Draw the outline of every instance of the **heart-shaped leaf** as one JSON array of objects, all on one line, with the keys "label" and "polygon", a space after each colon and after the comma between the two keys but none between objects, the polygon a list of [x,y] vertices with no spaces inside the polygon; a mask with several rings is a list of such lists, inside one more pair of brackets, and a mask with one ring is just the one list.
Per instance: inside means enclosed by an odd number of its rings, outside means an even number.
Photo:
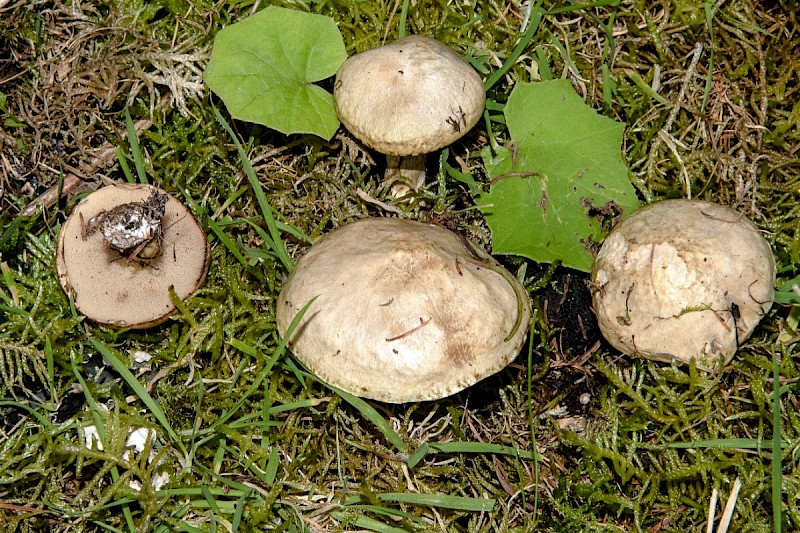
[{"label": "heart-shaped leaf", "polygon": [[616,218],[635,210],[639,203],[621,157],[621,145],[624,125],[598,114],[584,103],[566,79],[532,84],[518,84],[512,91],[504,111],[507,125],[515,147],[513,151],[503,148],[493,153],[488,147],[482,154],[492,184],[489,192],[480,195],[478,202],[492,232],[493,253],[519,255],[541,262],[561,261],[564,265],[583,271],[591,271],[594,250]]},{"label": "heart-shaped leaf", "polygon": [[234,118],[262,124],[286,134],[297,133],[312,133],[329,140],[339,125],[331,94],[312,83],[333,76],[347,56],[341,35],[334,21],[328,17],[271,6],[220,31],[215,38],[212,55],[205,73],[205,79],[210,88],[219,95]]}]

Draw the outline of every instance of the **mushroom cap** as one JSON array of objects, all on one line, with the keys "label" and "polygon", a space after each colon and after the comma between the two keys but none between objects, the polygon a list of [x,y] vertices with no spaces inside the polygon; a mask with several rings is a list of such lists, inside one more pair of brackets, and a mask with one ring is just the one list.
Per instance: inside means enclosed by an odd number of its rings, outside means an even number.
[{"label": "mushroom cap", "polygon": [[482,80],[475,70],[455,52],[441,42],[422,36],[410,36],[389,44],[351,56],[341,66],[336,76],[334,98],[339,118],[351,133],[371,148],[385,154],[404,157],[429,153],[451,144],[472,128],[482,115],[485,102],[485,93]]},{"label": "mushroom cap", "polygon": [[334,230],[318,242],[298,262],[279,295],[277,306],[277,329],[283,336],[299,310],[317,295],[287,342],[296,356],[324,381],[359,396],[395,403],[436,399],[451,395],[504,368],[517,355],[526,336],[532,310],[526,293],[518,281],[490,256],[456,234],[439,226],[397,219],[377,218],[365,219]]},{"label": "mushroom cap", "polygon": [[687,362],[695,357],[700,368],[713,368],[721,357],[726,364],[731,360],[740,343],[745,341],[772,305],[776,272],[774,259],[768,244],[755,225],[742,214],[728,207],[704,201],[688,200],[669,200],[652,204],[637,211],[617,225],[607,237],[598,254],[591,276],[594,289],[593,305],[603,336],[621,352],[654,360]]},{"label": "mushroom cap", "polygon": [[169,287],[173,286],[178,298],[185,299],[203,284],[208,266],[209,250],[205,234],[189,210],[173,196],[168,197],[162,222],[161,254],[145,263],[130,262],[118,252],[105,244],[103,234],[97,231],[89,233],[84,237],[84,227],[95,216],[122,204],[145,201],[156,188],[149,185],[131,184],[116,184],[99,189],[82,200],[75,208],[62,227],[58,239],[56,257],[59,279],[67,295],[72,296],[78,311],[94,322],[116,327],[145,328],[159,324],[176,311],[169,294]]}]

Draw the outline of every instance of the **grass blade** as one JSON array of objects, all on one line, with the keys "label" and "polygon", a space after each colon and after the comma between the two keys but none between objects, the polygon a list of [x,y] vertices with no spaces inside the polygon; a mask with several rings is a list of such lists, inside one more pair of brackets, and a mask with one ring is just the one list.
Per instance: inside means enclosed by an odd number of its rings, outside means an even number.
[{"label": "grass blade", "polygon": [[773,350],[772,357],[773,389],[772,407],[773,405],[773,427],[772,450],[772,504],[774,532],[780,533],[782,529],[782,512],[781,508],[782,492],[782,463],[781,440],[782,431],[781,427],[780,400],[780,391],[779,368],[776,354]]},{"label": "grass blade", "polygon": [[[100,439],[100,444],[105,448],[108,444],[105,426],[100,409],[90,392],[87,384],[78,368],[73,354],[70,358],[70,365],[75,376],[84,393],[84,396],[90,409],[95,428]],[[123,513],[124,518],[130,532],[133,533],[136,529],[131,511],[128,502],[115,502],[122,505]],[[113,482],[116,482],[119,478],[119,471],[117,466],[113,466],[110,470]]]},{"label": "grass blade", "polygon": [[[768,449],[772,448],[774,450],[775,446],[772,439],[767,440],[763,440],[747,438],[726,438],[724,439],[713,439],[669,444],[668,447],[682,449],[709,448],[732,449]],[[778,440],[778,449],[788,446],[787,442]]]},{"label": "grass blade", "polygon": [[714,523],[718,498],[718,492],[716,488],[713,488],[709,504],[707,524],[706,529],[706,533],[714,533]]},{"label": "grass blade", "polygon": [[[366,530],[381,533],[408,533],[407,529],[398,528],[391,526],[372,518],[364,516],[359,516],[352,522],[356,527],[363,528]],[[341,521],[349,520],[350,516],[346,513],[338,513],[336,517]]]},{"label": "grass blade", "polygon": [[35,418],[45,428],[49,430],[53,430],[53,426],[50,421],[37,410],[25,404],[14,401],[1,399],[0,402],[0,407],[11,407],[17,409],[26,411]]},{"label": "grass blade", "polygon": [[478,512],[491,511],[496,503],[496,499],[486,498],[477,498],[439,494],[401,493],[384,493],[382,494],[377,494],[378,499],[385,502],[393,502],[427,506],[457,510]]},{"label": "grass blade", "polygon": [[121,147],[117,146],[115,149],[116,156],[122,170],[125,176],[128,183],[136,184],[136,179],[131,170],[128,164],[126,156],[124,151]]},{"label": "grass blade", "polygon": [[402,453],[408,452],[408,446],[403,440],[392,428],[386,419],[382,416],[370,405],[365,400],[331,385],[318,380],[343,398],[348,403],[355,408],[376,427],[383,435],[396,449]]},{"label": "grass blade", "polygon": [[520,450],[512,446],[505,446],[497,444],[466,441],[456,441],[454,442],[428,443],[423,443],[414,453],[410,455],[407,461],[408,466],[413,469],[428,453],[434,452],[454,454],[467,453],[505,455],[523,459],[532,459],[537,461],[541,459],[541,455],[533,451],[528,451]]},{"label": "grass blade", "polygon": [[734,482],[731,492],[725,506],[717,531],[717,533],[727,533],[741,486],[741,480],[737,477]]},{"label": "grass blade", "polygon": [[[380,502],[395,503],[401,503],[447,509],[475,512],[486,512],[491,511],[496,503],[496,500],[492,498],[477,498],[444,494],[407,493],[379,493],[374,495]],[[347,507],[355,506],[362,500],[363,496],[355,496],[343,504]]]},{"label": "grass blade", "polygon": [[423,442],[407,459],[407,464],[410,469],[414,469],[415,467],[424,457],[430,451],[430,447],[427,443]]},{"label": "grass blade", "polygon": [[[389,423],[370,405],[364,400],[354,395],[344,391],[324,381],[306,369],[305,374],[333,391],[362,414],[366,419],[370,421],[399,452],[404,453],[408,452],[408,446],[398,434],[394,431]],[[284,348],[292,333],[311,304],[315,301],[317,296],[310,301],[296,314],[287,331],[280,342],[280,347]]]},{"label": "grass blade", "polygon": [[409,0],[403,0],[400,17],[398,35],[398,39],[402,39],[406,36],[406,32],[407,20],[409,5]]},{"label": "grass blade", "polygon": [[235,258],[247,268],[249,266],[246,258],[242,254],[237,245],[225,234],[223,230],[214,220],[209,217],[207,220],[209,227],[212,231],[229,250]]},{"label": "grass blade", "polygon": [[469,453],[492,454],[507,455],[527,459],[541,459],[536,452],[520,450],[514,447],[482,442],[442,442],[438,443],[428,444],[431,450],[443,453]]},{"label": "grass blade", "polygon": [[[262,370],[246,391],[232,408],[221,416],[214,424],[214,427],[224,423],[232,417],[245,402],[247,398],[259,388],[262,382],[267,376],[277,361],[284,353],[288,339],[310,306],[313,304],[317,297],[315,297],[305,304],[295,316],[289,326],[285,335],[279,341],[273,353]],[[240,341],[236,341],[236,346],[245,353],[251,353],[252,348]]]},{"label": "grass blade", "polygon": [[252,187],[264,219],[271,237],[271,240],[267,243],[283,264],[290,273],[294,265],[281,238],[280,232],[273,214],[273,209],[269,203],[259,182],[246,153],[233,130],[215,106],[211,106],[217,120],[223,127],[231,138],[236,148],[248,179]]},{"label": "grass blade", "polygon": [[533,14],[532,21],[524,33],[508,58],[499,69],[490,75],[485,81],[484,86],[486,91],[492,88],[506,73],[516,62],[522,54],[536,33],[542,20],[542,14],[541,7],[542,0],[540,0],[530,9]]},{"label": "grass blade", "polygon": [[126,107],[125,113],[127,136],[130,146],[132,155],[139,180],[143,184],[147,184],[148,182],[145,171],[143,158],[138,140],[136,129],[129,112]]},{"label": "grass blade", "polygon": [[180,439],[171,426],[163,410],[131,372],[128,368],[116,355],[111,349],[99,341],[93,338],[89,338],[89,342],[98,350],[106,361],[119,373],[134,392],[154,415],[175,445],[179,447],[185,456],[187,453]]}]

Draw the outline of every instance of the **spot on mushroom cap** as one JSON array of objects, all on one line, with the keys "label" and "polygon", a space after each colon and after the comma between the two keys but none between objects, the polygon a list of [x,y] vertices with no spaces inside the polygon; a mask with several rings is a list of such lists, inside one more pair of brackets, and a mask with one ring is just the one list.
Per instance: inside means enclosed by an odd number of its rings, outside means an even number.
[{"label": "spot on mushroom cap", "polygon": [[208,266],[209,251],[205,234],[190,211],[174,197],[169,196],[162,221],[161,254],[144,264],[128,262],[120,254],[104,244],[102,233],[96,232],[83,236],[84,225],[102,211],[109,211],[120,204],[145,201],[156,188],[148,185],[119,184],[99,189],[82,200],[75,208],[62,227],[58,239],[56,258],[59,279],[66,293],[74,298],[76,309],[92,321],[116,327],[144,328],[159,324],[176,311],[169,295],[169,287],[173,286],[178,297],[184,300],[203,284]]},{"label": "spot on mushroom cap", "polygon": [[755,225],[739,212],[722,205],[697,200],[667,200],[644,207],[619,223],[604,241],[590,277],[594,286],[593,305],[603,335],[616,348],[624,353],[662,361],[676,360],[687,362],[695,357],[700,367],[713,367],[720,357],[728,364],[740,344],[749,337],[759,321],[769,310],[774,299],[775,262],[769,246]]},{"label": "spot on mushroom cap", "polygon": [[455,52],[442,43],[424,36],[410,36],[387,45],[351,56],[341,66],[336,76],[334,95],[337,112],[341,121],[353,135],[372,148],[384,154],[404,157],[432,152],[452,143],[472,128],[482,115],[485,101],[485,93],[482,80],[475,70]]},{"label": "spot on mushroom cap", "polygon": [[277,305],[277,327],[282,336],[299,310],[314,297],[318,296],[288,340],[293,353],[325,381],[359,396],[396,403],[437,399],[453,394],[502,369],[516,356],[525,339],[531,311],[527,295],[519,283],[487,254],[476,248],[467,249],[459,236],[443,227],[397,219],[370,218],[339,228],[320,240],[300,259],[281,292]]}]

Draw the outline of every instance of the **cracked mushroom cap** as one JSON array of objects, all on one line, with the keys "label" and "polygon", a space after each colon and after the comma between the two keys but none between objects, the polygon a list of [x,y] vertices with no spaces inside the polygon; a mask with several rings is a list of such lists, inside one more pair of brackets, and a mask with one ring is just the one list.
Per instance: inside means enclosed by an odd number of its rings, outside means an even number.
[{"label": "cracked mushroom cap", "polygon": [[288,340],[293,353],[324,381],[359,396],[395,403],[436,399],[451,395],[504,368],[517,355],[525,339],[531,314],[527,293],[514,277],[490,256],[455,233],[439,226],[397,219],[375,218],[362,220],[335,230],[315,244],[300,260],[281,291],[277,306],[278,332],[284,336],[293,318],[311,299],[317,296]]},{"label": "cracked mushroom cap", "polygon": [[[192,214],[180,201],[149,185],[118,184],[100,188],[82,200],[75,208],[64,224],[59,235],[56,256],[59,279],[67,295],[72,296],[78,311],[94,322],[121,328],[145,328],[159,324],[176,311],[169,294],[169,287],[173,286],[178,298],[185,299],[202,286],[207,271],[209,252],[205,234]],[[117,251],[101,231],[86,232],[87,225],[99,214],[106,213],[123,204],[148,201],[154,191],[168,196],[161,221],[161,251],[147,261],[134,261]]]},{"label": "cracked mushroom cap", "polygon": [[699,367],[710,368],[715,366],[720,357],[728,364],[741,343],[749,337],[759,321],[769,310],[773,301],[776,270],[770,247],[755,225],[739,212],[718,204],[692,200],[669,200],[652,204],[637,211],[617,225],[602,245],[591,275],[594,288],[593,305],[603,335],[616,348],[624,353],[662,361],[697,359]]},{"label": "cracked mushroom cap", "polygon": [[336,76],[334,95],[337,112],[341,121],[353,135],[370,147],[384,154],[403,157],[429,153],[451,144],[472,128],[482,115],[485,102],[485,93],[482,80],[473,68],[456,53],[441,42],[422,36],[410,36],[389,44],[351,56],[341,66]]}]

